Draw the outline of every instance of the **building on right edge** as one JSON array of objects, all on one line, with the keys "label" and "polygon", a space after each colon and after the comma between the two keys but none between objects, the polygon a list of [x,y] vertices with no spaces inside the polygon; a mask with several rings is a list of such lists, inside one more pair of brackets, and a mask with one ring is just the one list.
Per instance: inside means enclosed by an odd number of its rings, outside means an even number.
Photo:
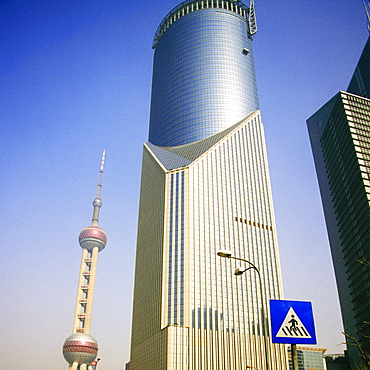
[{"label": "building on right edge", "polygon": [[[318,178],[337,284],[345,333],[356,339],[363,350],[370,354],[370,324],[365,324],[370,321],[370,267],[360,261],[370,261],[370,37],[369,37],[347,90],[339,92],[307,120],[307,124]],[[348,358],[351,365],[360,364],[362,360],[357,345],[348,345]],[[369,23],[370,19],[368,9],[365,4]]]},{"label": "building on right edge", "polygon": [[[314,347],[297,346],[298,366],[298,370],[327,370],[324,355],[327,349]],[[289,370],[294,370],[292,358],[291,354],[291,350],[289,347],[288,352],[289,366]]]}]

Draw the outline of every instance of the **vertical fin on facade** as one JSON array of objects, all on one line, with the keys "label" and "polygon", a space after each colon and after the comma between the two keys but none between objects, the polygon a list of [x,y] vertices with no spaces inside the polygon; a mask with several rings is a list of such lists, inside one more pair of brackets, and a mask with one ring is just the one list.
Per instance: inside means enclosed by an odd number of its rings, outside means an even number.
[{"label": "vertical fin on facade", "polygon": [[249,32],[252,37],[257,31],[256,13],[255,12],[254,0],[250,0],[249,13],[248,20],[249,28]]}]

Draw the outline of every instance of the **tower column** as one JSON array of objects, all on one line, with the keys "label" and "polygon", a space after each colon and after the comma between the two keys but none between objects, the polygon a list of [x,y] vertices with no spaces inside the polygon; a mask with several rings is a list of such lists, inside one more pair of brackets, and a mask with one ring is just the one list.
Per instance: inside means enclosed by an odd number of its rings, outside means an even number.
[{"label": "tower column", "polygon": [[92,313],[92,307],[94,294],[94,290],[96,274],[98,257],[99,249],[100,248],[96,247],[92,250],[91,255],[90,275],[89,280],[89,288],[88,299],[86,307],[85,326],[84,324],[85,332],[89,333],[90,332],[90,328]]},{"label": "tower column", "polygon": [[73,333],[78,333],[81,326],[81,321],[79,317],[79,315],[83,314],[83,307],[87,305],[81,302],[83,302],[85,293],[82,287],[89,284],[85,284],[85,278],[84,273],[86,270],[86,262],[85,262],[88,257],[88,250],[84,248],[82,251],[82,255],[81,259],[80,270],[77,296],[75,310],[75,318],[74,322]]}]

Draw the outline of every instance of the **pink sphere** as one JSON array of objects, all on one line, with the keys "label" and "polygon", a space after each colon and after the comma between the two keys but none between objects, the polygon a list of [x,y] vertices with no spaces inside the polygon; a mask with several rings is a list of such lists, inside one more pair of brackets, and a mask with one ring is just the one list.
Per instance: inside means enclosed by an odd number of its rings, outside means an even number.
[{"label": "pink sphere", "polygon": [[87,334],[74,334],[67,338],[63,346],[63,355],[65,359],[70,365],[76,362],[80,365],[83,364],[90,364],[96,359],[98,352],[98,346],[96,341],[91,335]]},{"label": "pink sphere", "polygon": [[107,241],[107,236],[105,232],[100,228],[97,226],[88,226],[81,231],[79,237],[79,242],[81,247],[86,249],[91,250],[96,247],[98,247],[100,251],[105,248]]}]

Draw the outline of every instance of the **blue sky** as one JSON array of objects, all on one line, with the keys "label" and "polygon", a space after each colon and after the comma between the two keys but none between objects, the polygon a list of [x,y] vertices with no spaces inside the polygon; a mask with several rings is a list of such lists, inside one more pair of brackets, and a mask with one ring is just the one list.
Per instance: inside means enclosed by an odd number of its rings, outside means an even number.
[{"label": "blue sky", "polygon": [[[108,245],[99,257],[91,333],[99,341],[100,370],[121,370],[129,359],[129,349],[135,246],[141,164],[142,145],[147,139],[153,53],[151,46],[154,33],[162,18],[177,4],[178,0],[157,0],[152,2],[88,0],[36,0],[32,1],[4,0],[0,2],[0,138],[2,185],[0,278],[2,282],[2,296],[0,302],[0,327],[2,331],[0,342],[1,368],[6,370],[16,368],[64,370],[68,367],[61,354],[62,343],[71,334],[81,252],[77,240],[80,230],[91,223],[93,199],[96,193],[102,150],[107,150],[105,171],[103,181],[100,225],[108,234]],[[345,90],[368,36],[362,0],[317,1],[287,0],[279,2],[256,0],[258,32],[253,43],[260,101],[265,130],[278,233],[285,299],[312,301],[315,315],[318,345],[333,353],[342,352],[341,321],[331,259],[305,120],[339,90]]]}]

